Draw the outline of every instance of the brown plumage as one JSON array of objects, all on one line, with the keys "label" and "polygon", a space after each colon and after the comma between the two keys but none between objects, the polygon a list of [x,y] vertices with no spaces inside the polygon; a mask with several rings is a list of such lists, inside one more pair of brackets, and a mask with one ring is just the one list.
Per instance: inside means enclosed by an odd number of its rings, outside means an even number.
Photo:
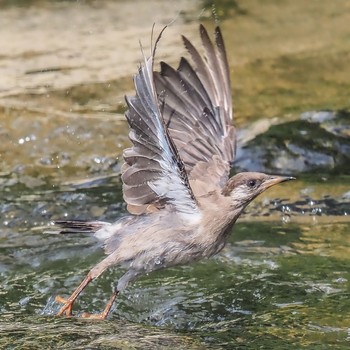
[{"label": "brown plumage", "polygon": [[153,70],[154,49],[151,57],[144,61],[134,79],[136,96],[126,98],[128,108],[126,115],[130,128],[129,137],[133,145],[123,152],[125,162],[122,168],[123,194],[130,215],[112,224],[102,222],[58,221],[62,233],[79,232],[94,232],[95,237],[102,241],[108,256],[92,268],[81,284],[67,300],[57,297],[58,301],[64,303],[58,314],[71,316],[73,303],[87,284],[113,265],[119,265],[128,270],[118,281],[116,288],[103,312],[97,315],[82,314],[86,317],[106,318],[117,295],[138,275],[159,269],[191,262],[217,253],[223,248],[234,223],[247,205],[258,195],[271,186],[294,178],[249,172],[241,173],[229,178],[230,165],[234,162],[236,146],[235,130],[232,124],[232,106],[230,76],[224,43],[219,27],[214,30],[215,45],[210,39],[204,27],[200,25],[200,34],[205,54],[201,55],[188,39],[183,36],[183,41],[194,63],[193,67],[185,58],[181,59],[177,70],[162,61],[160,73]]}]

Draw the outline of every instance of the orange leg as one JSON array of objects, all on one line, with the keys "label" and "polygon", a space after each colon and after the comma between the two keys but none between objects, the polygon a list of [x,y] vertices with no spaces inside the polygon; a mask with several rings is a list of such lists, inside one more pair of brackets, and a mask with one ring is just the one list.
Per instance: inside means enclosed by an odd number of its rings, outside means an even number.
[{"label": "orange leg", "polygon": [[84,313],[80,316],[83,318],[98,319],[106,319],[114,302],[117,297],[119,292],[117,291],[115,291],[110,298],[108,302],[105,307],[105,308],[102,312],[98,314],[94,314]]},{"label": "orange leg", "polygon": [[[64,315],[68,316],[72,316],[72,308],[75,301],[79,296],[84,289],[90,282],[98,277],[111,265],[115,264],[117,257],[112,253],[104,259],[93,268],[90,271],[78,287],[67,300],[58,296],[56,297],[56,301],[64,304],[58,312],[56,316],[60,316]],[[118,283],[117,287],[115,291],[111,297],[102,313],[95,315],[90,315],[86,313],[83,314],[82,317],[87,317],[91,318],[104,319],[106,318],[120,290],[122,290],[127,284],[131,278],[137,275],[134,270],[129,270],[121,279]]]},{"label": "orange leg", "polygon": [[89,273],[78,287],[67,300],[59,296],[56,297],[55,300],[60,303],[64,304],[61,308],[57,314],[57,316],[61,316],[65,314],[67,316],[72,316],[72,308],[75,301],[83,290],[92,280],[90,273]]}]

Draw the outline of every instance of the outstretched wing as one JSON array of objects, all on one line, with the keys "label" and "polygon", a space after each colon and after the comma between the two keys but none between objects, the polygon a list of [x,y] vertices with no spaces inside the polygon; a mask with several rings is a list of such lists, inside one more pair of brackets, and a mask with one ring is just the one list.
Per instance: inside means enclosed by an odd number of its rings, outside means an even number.
[{"label": "outstretched wing", "polygon": [[125,149],[123,155],[125,162],[122,168],[123,191],[128,210],[131,214],[141,214],[158,210],[167,205],[173,206],[174,210],[184,213],[193,213],[198,211],[196,202],[187,178],[185,170],[176,148],[169,135],[159,108],[158,99],[154,84],[153,63],[156,44],[150,58],[144,60],[134,80],[136,92],[135,97],[126,97],[128,108],[126,115],[130,128],[129,137],[133,145],[131,148]]},{"label": "outstretched wing", "polygon": [[[195,195],[201,195],[224,186],[229,176],[230,164],[234,161],[236,145],[235,130],[232,124],[232,100],[229,68],[224,43],[219,26],[215,30],[215,46],[211,41],[205,28],[201,24],[200,34],[205,54],[204,58],[187,38],[183,37],[183,41],[194,63],[194,69],[185,58],[181,58],[177,71],[162,61],[160,73],[155,73],[155,82],[163,117],[168,128],[168,132],[176,147],[183,162]],[[196,183],[202,183],[202,190],[197,190]]]}]

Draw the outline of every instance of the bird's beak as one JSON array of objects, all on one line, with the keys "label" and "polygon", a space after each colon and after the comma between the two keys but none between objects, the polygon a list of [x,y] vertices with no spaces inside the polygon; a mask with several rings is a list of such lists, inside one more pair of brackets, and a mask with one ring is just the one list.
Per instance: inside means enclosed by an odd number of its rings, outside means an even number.
[{"label": "bird's beak", "polygon": [[264,189],[266,189],[270,187],[285,181],[295,180],[297,178],[293,177],[275,176],[271,176],[267,179],[266,179],[263,185],[264,187]]}]

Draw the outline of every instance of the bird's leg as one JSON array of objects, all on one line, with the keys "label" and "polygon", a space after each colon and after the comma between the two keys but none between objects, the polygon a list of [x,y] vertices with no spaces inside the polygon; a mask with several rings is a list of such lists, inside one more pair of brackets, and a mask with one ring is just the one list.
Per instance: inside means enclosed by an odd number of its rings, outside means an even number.
[{"label": "bird's leg", "polygon": [[84,313],[80,316],[83,318],[98,319],[106,319],[115,300],[118,297],[119,293],[125,289],[129,282],[133,280],[139,273],[139,271],[136,271],[132,269],[130,269],[120,278],[115,286],[114,291],[104,309],[101,313],[95,314]]},{"label": "bird's leg", "polygon": [[55,300],[60,303],[64,304],[61,308],[57,314],[57,316],[61,316],[65,314],[67,316],[72,316],[72,308],[75,301],[86,286],[91,282],[93,278],[92,277],[90,272],[84,279],[78,287],[67,300],[59,296],[56,297]]},{"label": "bird's leg", "polygon": [[[67,300],[61,297],[56,297],[56,301],[65,304],[61,308],[57,314],[57,316],[65,315],[68,316],[72,316],[72,308],[75,301],[86,286],[93,280],[100,276],[109,266],[114,264],[116,259],[114,255],[111,254],[100,262],[93,268],[90,271],[85,278],[78,287]],[[116,291],[112,296],[104,311],[100,314],[103,315],[99,318],[105,318],[107,315],[118,293]]]},{"label": "bird's leg", "polygon": [[[108,267],[114,263],[116,259],[113,254],[111,254],[94,267],[88,274],[78,287],[67,300],[61,297],[56,297],[56,301],[64,304],[61,308],[57,314],[57,316],[65,315],[68,316],[72,316],[72,308],[75,301],[86,286],[93,280],[102,274],[106,269]],[[119,293],[124,290],[128,283],[136,277],[140,272],[132,269],[130,269],[120,278],[115,288],[115,290],[104,309],[100,314],[93,314],[83,313],[81,317],[88,318],[101,319],[105,319],[108,315],[113,304]]]},{"label": "bird's leg", "polygon": [[83,318],[96,319],[106,319],[114,302],[117,297],[119,293],[118,289],[117,291],[116,289],[111,296],[103,311],[101,313],[97,314],[84,313],[80,316]]}]

